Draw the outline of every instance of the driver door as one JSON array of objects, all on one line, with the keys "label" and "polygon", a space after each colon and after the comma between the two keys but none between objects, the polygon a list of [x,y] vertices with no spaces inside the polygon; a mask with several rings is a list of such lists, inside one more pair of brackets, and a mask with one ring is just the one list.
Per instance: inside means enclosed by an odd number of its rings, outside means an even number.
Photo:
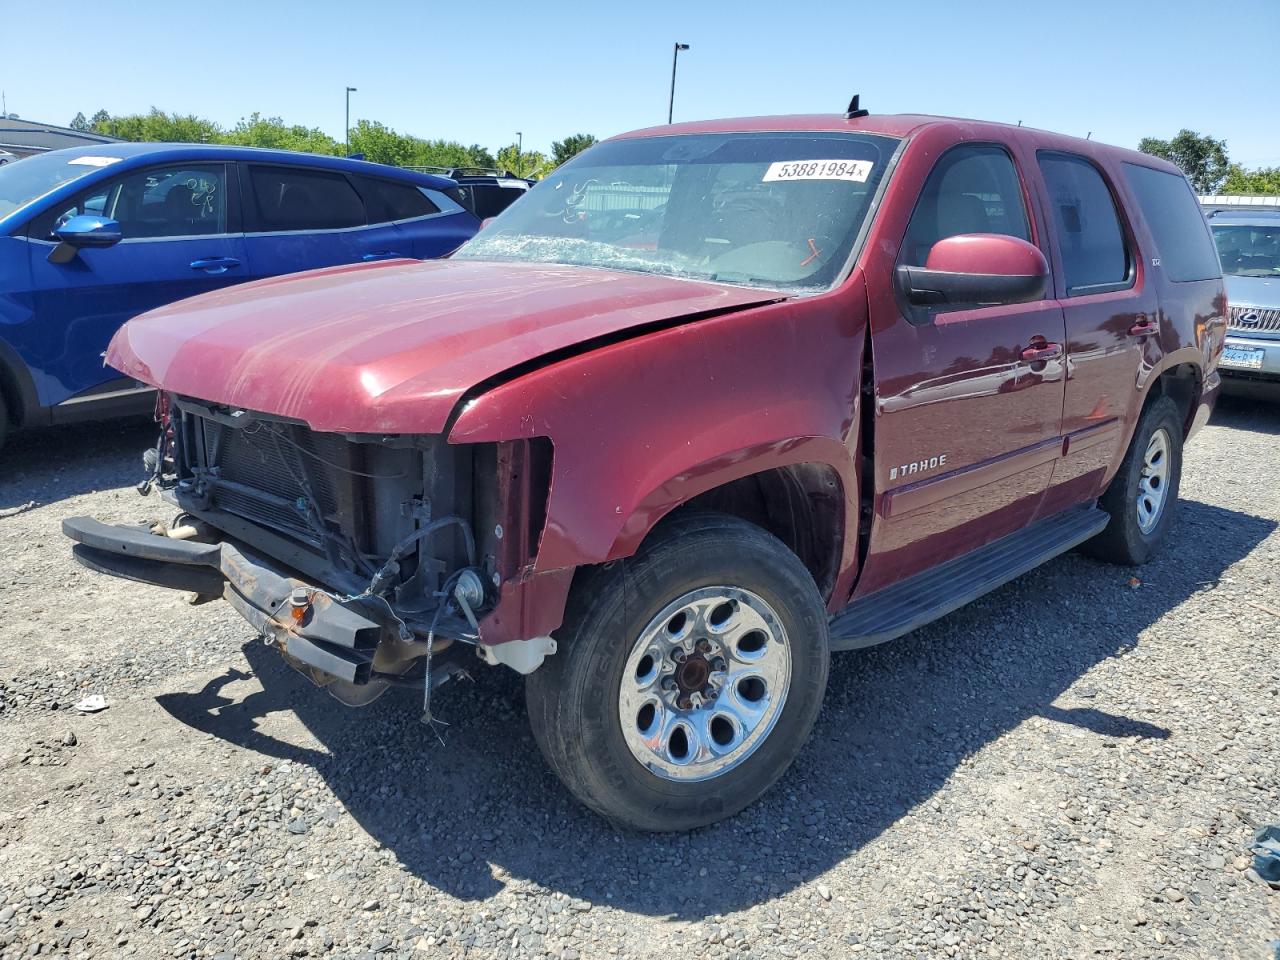
[{"label": "driver door", "polygon": [[[88,190],[69,205],[43,212],[28,227],[32,312],[24,335],[43,374],[36,383],[42,405],[52,406],[120,377],[104,365],[102,357],[112,336],[129,319],[150,309],[248,279],[243,236],[239,233],[236,201],[228,198],[229,177],[225,163],[177,163],[131,171]],[[87,211],[119,221],[124,239],[110,249],[82,249],[66,264],[50,263],[49,255],[57,243],[51,231],[69,216]]]},{"label": "driver door", "polygon": [[[875,485],[878,506],[858,595],[869,593],[994,540],[1031,522],[1046,488],[1059,452],[1064,393],[1064,356],[1027,363],[1023,350],[1065,345],[1064,311],[1054,300],[972,308],[912,308],[897,292],[892,269],[868,272],[875,378]],[[923,267],[934,242],[950,236],[980,233],[1012,235],[1043,247],[1014,155],[1002,144],[966,142],[942,153],[920,190],[896,262]]]}]

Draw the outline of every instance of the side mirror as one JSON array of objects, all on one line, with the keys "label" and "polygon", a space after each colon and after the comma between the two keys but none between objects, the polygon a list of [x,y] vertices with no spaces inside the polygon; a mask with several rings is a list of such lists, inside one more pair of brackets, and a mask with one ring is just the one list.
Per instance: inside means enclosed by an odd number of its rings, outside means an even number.
[{"label": "side mirror", "polygon": [[994,234],[967,234],[944,238],[933,245],[924,267],[902,265],[897,268],[897,279],[903,294],[911,305],[924,307],[997,305],[1021,303],[1043,299],[1048,286],[1049,274],[1048,264],[1038,247],[1018,238]]},{"label": "side mirror", "polygon": [[60,242],[49,255],[50,262],[59,263],[66,263],[73,259],[79,249],[98,249],[111,247],[122,240],[122,232],[118,222],[98,215],[82,214],[71,218],[64,224],[54,230],[54,235]]}]

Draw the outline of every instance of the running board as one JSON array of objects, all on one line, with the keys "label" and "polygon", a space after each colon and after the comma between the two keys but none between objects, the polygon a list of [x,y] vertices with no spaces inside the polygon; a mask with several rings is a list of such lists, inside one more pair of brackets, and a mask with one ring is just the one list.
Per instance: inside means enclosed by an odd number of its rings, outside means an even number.
[{"label": "running board", "polygon": [[1100,533],[1110,520],[1108,515],[1092,504],[1064,511],[950,561],[854,601],[834,617],[829,626],[831,650],[850,650],[873,646],[897,638],[947,614],[1014,579]]}]

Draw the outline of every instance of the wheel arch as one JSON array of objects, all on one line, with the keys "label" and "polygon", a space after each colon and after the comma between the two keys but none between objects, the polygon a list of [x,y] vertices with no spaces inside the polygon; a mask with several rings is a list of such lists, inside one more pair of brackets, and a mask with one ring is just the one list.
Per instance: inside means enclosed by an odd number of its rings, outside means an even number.
[{"label": "wheel arch", "polygon": [[[611,556],[633,554],[640,544],[672,519],[696,511],[715,511],[745,520],[775,536],[800,559],[814,580],[824,601],[829,601],[844,563],[844,544],[851,536],[845,526],[856,502],[856,489],[851,496],[840,470],[830,462],[803,460],[759,469],[730,478],[721,477],[713,485],[691,483],[678,491],[679,502],[671,501],[672,487],[665,486],[644,501],[611,549]],[[636,534],[643,526],[644,533],[637,541]]]},{"label": "wheel arch", "polygon": [[1174,357],[1170,364],[1166,366],[1153,378],[1143,404],[1144,410],[1162,397],[1168,395],[1178,406],[1183,427],[1183,440],[1187,439],[1191,432],[1196,411],[1203,391],[1204,375],[1200,364]]},{"label": "wheel arch", "polygon": [[9,344],[0,339],[0,397],[7,408],[11,424],[17,427],[39,425],[42,421],[41,414],[44,410],[40,403],[33,379],[25,362]]}]

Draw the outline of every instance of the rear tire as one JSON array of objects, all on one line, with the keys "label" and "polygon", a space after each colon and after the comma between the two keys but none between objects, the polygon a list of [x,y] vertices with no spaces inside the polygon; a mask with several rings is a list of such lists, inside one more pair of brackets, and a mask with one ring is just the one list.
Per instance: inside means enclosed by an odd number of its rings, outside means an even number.
[{"label": "rear tire", "polygon": [[1098,503],[1111,519],[1104,531],[1081,547],[1084,552],[1098,559],[1122,565],[1140,565],[1147,562],[1159,549],[1175,518],[1179,496],[1183,441],[1183,419],[1177,404],[1170,397],[1162,396],[1145,409],[1135,430],[1130,447],[1114,479]]},{"label": "rear tire", "polygon": [[646,831],[684,831],[731,816],[752,803],[781,777],[808,738],[820,708],[828,674],[829,652],[826,610],[812,576],[784,543],[756,526],[727,515],[697,512],[665,523],[634,557],[586,571],[577,579],[559,639],[561,650],[527,678],[526,697],[533,734],[553,770],[582,803],[620,825]]}]

